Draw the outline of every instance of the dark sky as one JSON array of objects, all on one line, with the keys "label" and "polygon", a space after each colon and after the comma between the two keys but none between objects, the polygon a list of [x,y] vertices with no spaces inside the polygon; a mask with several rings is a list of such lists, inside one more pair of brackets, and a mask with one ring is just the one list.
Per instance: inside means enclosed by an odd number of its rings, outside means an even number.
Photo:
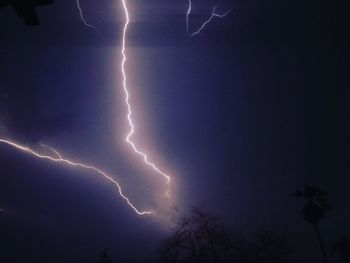
[{"label": "dark sky", "polygon": [[[289,1],[223,0],[214,2],[219,11],[233,10],[229,17],[214,20],[199,37],[191,38],[186,35],[185,15],[187,1],[128,1],[132,20],[128,34],[128,77],[137,126],[136,140],[162,168],[173,176],[176,187],[171,205],[161,195],[165,187],[156,175],[143,167],[141,162],[123,142],[127,130],[120,72],[120,43],[124,16],[120,1],[104,0],[82,0],[81,4],[88,22],[96,26],[97,30],[85,27],[81,22],[74,1],[57,1],[53,5],[36,8],[42,25],[35,27],[26,27],[10,6],[0,10],[0,137],[12,139],[39,150],[39,141],[54,146],[67,157],[97,166],[112,173],[138,207],[159,210],[160,216],[182,215],[190,205],[202,205],[208,210],[220,215],[236,230],[246,232],[253,231],[262,224],[271,227],[277,232],[285,232],[306,243],[312,243],[309,257],[318,261],[317,246],[311,229],[301,218],[302,203],[292,197],[293,191],[307,183],[317,185],[329,192],[333,210],[321,226],[327,243],[340,234],[350,234],[349,181],[349,79],[346,68],[349,52],[348,31],[345,11],[326,2]],[[102,248],[108,248],[113,259],[136,260],[153,258],[159,241],[168,233],[169,225],[156,219],[137,216],[116,194],[114,188],[95,174],[42,161],[2,144],[0,148],[0,242],[0,262],[95,262]],[[211,12],[213,1],[193,1],[193,15],[190,19],[191,29],[196,28]]]}]

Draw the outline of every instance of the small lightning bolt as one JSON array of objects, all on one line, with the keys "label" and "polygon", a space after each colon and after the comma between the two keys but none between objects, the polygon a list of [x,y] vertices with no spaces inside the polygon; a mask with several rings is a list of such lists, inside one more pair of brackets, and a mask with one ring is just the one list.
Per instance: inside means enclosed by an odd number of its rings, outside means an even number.
[{"label": "small lightning bolt", "polygon": [[231,9],[222,14],[220,14],[216,13],[216,7],[214,6],[210,17],[205,21],[203,23],[199,28],[199,29],[194,32],[190,34],[189,31],[189,18],[192,8],[192,4],[191,0],[188,0],[188,7],[186,15],[186,26],[187,34],[191,36],[192,37],[201,33],[201,32],[215,17],[222,18],[226,16],[232,11]]},{"label": "small lightning bolt", "polygon": [[90,27],[94,29],[98,29],[96,27],[88,23],[87,22],[84,17],[82,9],[80,5],[80,0],[76,0],[76,4],[79,11],[80,17],[82,22],[83,22],[85,26]]},{"label": "small lightning bolt", "polygon": [[60,159],[62,159],[62,157],[60,153],[58,151],[51,147],[42,143],[39,143],[39,145],[50,150],[51,151]]},{"label": "small lightning bolt", "polygon": [[[123,78],[123,88],[125,95],[125,102],[128,110],[127,117],[130,129],[126,137],[126,142],[130,145],[134,152],[142,157],[145,164],[153,169],[157,173],[163,177],[169,186],[171,179],[167,174],[162,171],[153,163],[149,159],[146,153],[140,151],[132,140],[132,137],[135,131],[135,127],[134,123],[132,119],[132,108],[130,102],[130,95],[128,89],[127,80],[127,76],[125,66],[127,61],[126,50],[126,36],[130,19],[128,8],[126,2],[126,0],[122,0],[123,7],[125,15],[125,21],[123,30],[122,41],[122,47],[121,52],[122,56],[121,67],[121,71]],[[169,197],[169,191],[165,194]]]},{"label": "small lightning bolt", "polygon": [[120,185],[118,182],[105,172],[93,166],[88,165],[81,163],[62,158],[62,155],[56,150],[51,147],[41,144],[42,147],[46,147],[52,150],[58,157],[54,157],[47,155],[41,154],[27,147],[17,143],[10,140],[0,139],[0,143],[6,144],[31,155],[38,158],[53,162],[81,168],[93,171],[102,176],[115,186],[121,198],[125,200],[130,207],[139,215],[151,214],[151,211],[141,211],[137,209],[123,193]]},{"label": "small lightning bolt", "polygon": [[186,29],[188,36],[189,34],[189,18],[192,8],[192,4],[191,0],[188,0],[188,7],[186,15]]}]

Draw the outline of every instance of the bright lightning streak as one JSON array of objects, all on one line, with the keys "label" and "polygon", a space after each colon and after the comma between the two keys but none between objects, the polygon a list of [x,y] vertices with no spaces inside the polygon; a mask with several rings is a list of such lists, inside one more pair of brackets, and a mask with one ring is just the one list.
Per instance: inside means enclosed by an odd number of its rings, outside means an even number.
[{"label": "bright lightning streak", "polygon": [[14,142],[9,140],[0,139],[0,143],[3,143],[11,146],[19,150],[41,159],[70,166],[79,167],[84,169],[91,170],[97,173],[102,176],[106,179],[116,187],[119,194],[136,213],[140,215],[151,214],[151,211],[141,211],[137,209],[123,193],[121,187],[117,181],[115,180],[105,172],[95,167],[77,162],[74,162],[70,160],[62,158],[62,156],[59,152],[52,148],[48,146],[41,146],[53,149],[51,150],[57,154],[57,158],[48,155],[44,155],[37,152],[27,147]]},{"label": "bright lightning streak", "polygon": [[191,34],[189,34],[189,18],[192,8],[192,4],[191,0],[188,0],[188,7],[186,15],[186,24],[187,34],[191,36],[192,37],[201,33],[201,32],[215,17],[222,18],[226,16],[232,11],[231,9],[226,12],[222,14],[220,14],[216,13],[216,7],[214,6],[210,17],[200,26],[198,30],[197,30]]},{"label": "bright lightning streak", "polygon": [[[126,0],[122,0],[123,7],[125,15],[125,22],[123,30],[122,42],[122,46],[121,55],[122,53],[121,71],[123,78],[123,88],[125,95],[125,101],[128,110],[127,117],[130,129],[126,137],[126,142],[131,146],[135,153],[139,154],[143,159],[145,164],[149,166],[156,172],[160,175],[164,177],[168,185],[170,184],[171,178],[165,173],[160,170],[154,163],[150,162],[147,155],[143,152],[138,149],[135,144],[132,140],[132,137],[135,131],[135,127],[134,123],[132,119],[132,109],[131,105],[129,101],[130,99],[130,95],[128,89],[127,80],[127,76],[125,66],[127,61],[126,52],[126,36],[128,27],[130,20],[129,12],[127,7]],[[169,197],[169,191],[165,194]]]},{"label": "bright lightning streak", "polygon": [[81,20],[84,24],[85,26],[90,27],[94,29],[98,29],[96,27],[88,23],[87,22],[84,17],[83,12],[80,5],[80,0],[76,0],[76,4],[79,11],[80,16]]}]

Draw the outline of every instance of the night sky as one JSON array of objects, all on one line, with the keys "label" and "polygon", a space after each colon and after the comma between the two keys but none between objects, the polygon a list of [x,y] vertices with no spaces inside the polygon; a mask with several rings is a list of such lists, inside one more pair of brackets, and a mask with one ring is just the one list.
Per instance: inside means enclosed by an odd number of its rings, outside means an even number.
[{"label": "night sky", "polygon": [[[0,138],[7,138],[44,152],[39,143],[51,145],[68,158],[96,166],[112,174],[121,184],[124,191],[138,208],[158,211],[158,217],[136,215],[116,193],[114,188],[95,173],[40,160],[0,143],[0,262],[96,262],[100,251],[107,247],[113,260],[138,261],[154,259],[159,242],[168,234],[172,222],[186,213],[191,205],[201,206],[221,216],[225,222],[240,232],[250,232],[263,225],[292,236],[300,243],[312,244],[305,255],[311,262],[319,257],[317,244],[310,227],[302,219],[301,211],[303,203],[291,195],[306,183],[319,186],[328,192],[333,209],[320,226],[327,242],[342,234],[350,235],[349,122],[349,76],[346,67],[349,55],[348,26],[345,10],[323,1],[312,3],[298,1],[216,0],[217,12],[232,11],[226,18],[213,20],[200,35],[192,38],[186,35],[185,17],[188,1],[128,0],[131,21],[127,37],[127,71],[136,128],[135,141],[152,156],[152,160],[173,177],[172,199],[164,199],[165,184],[155,173],[145,167],[124,141],[128,129],[120,69],[120,50],[124,15],[120,0],[80,0],[86,20],[97,27],[97,31],[83,25],[74,1],[56,1],[53,5],[37,7],[41,26],[27,27],[10,6],[0,10]],[[206,0],[193,0],[193,14],[190,18],[190,29],[195,30],[210,14],[214,2]]]}]

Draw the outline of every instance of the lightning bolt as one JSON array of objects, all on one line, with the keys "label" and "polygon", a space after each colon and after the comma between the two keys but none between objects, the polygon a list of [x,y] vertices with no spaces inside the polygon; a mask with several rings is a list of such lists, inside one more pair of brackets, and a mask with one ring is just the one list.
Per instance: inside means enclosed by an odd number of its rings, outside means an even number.
[{"label": "lightning bolt", "polygon": [[96,27],[88,23],[87,22],[84,17],[83,12],[80,5],[80,0],[76,0],[76,4],[79,11],[81,21],[83,22],[85,26],[90,27],[94,29],[98,29]]},{"label": "lightning bolt", "polygon": [[[125,140],[131,147],[135,153],[142,157],[145,164],[153,169],[154,171],[165,179],[167,184],[170,185],[171,178],[165,173],[158,168],[153,162],[149,161],[147,154],[138,149],[136,145],[132,140],[133,135],[135,132],[135,126],[132,117],[132,108],[130,102],[130,95],[127,83],[126,64],[127,60],[126,51],[126,38],[128,27],[130,22],[130,18],[126,0],[122,0],[123,7],[125,15],[125,21],[123,29],[122,40],[122,46],[121,53],[122,57],[121,66],[121,71],[123,79],[123,88],[125,95],[125,103],[127,107],[127,118],[129,125],[130,129],[127,135]],[[169,190],[166,194],[169,198]]]},{"label": "lightning bolt", "polygon": [[191,0],[188,0],[188,7],[186,15],[186,26],[187,34],[191,36],[192,37],[201,33],[201,32],[215,17],[222,18],[226,16],[232,11],[231,9],[222,14],[220,14],[216,13],[216,7],[214,6],[210,17],[205,21],[203,23],[197,30],[190,34],[189,31],[189,18],[192,8],[192,4]]},{"label": "lightning bolt", "polygon": [[113,184],[122,199],[126,201],[129,206],[139,215],[151,214],[151,211],[141,211],[136,208],[131,202],[128,197],[123,194],[122,189],[119,183],[109,175],[105,172],[93,166],[88,165],[63,158],[61,154],[56,150],[51,147],[41,144],[41,146],[46,147],[50,149],[54,152],[57,157],[53,157],[48,155],[41,154],[23,145],[17,143],[10,140],[0,139],[0,143],[3,143],[13,147],[16,149],[31,155],[40,159],[52,162],[70,166],[77,167],[88,170],[92,170],[107,180],[112,184]]}]

